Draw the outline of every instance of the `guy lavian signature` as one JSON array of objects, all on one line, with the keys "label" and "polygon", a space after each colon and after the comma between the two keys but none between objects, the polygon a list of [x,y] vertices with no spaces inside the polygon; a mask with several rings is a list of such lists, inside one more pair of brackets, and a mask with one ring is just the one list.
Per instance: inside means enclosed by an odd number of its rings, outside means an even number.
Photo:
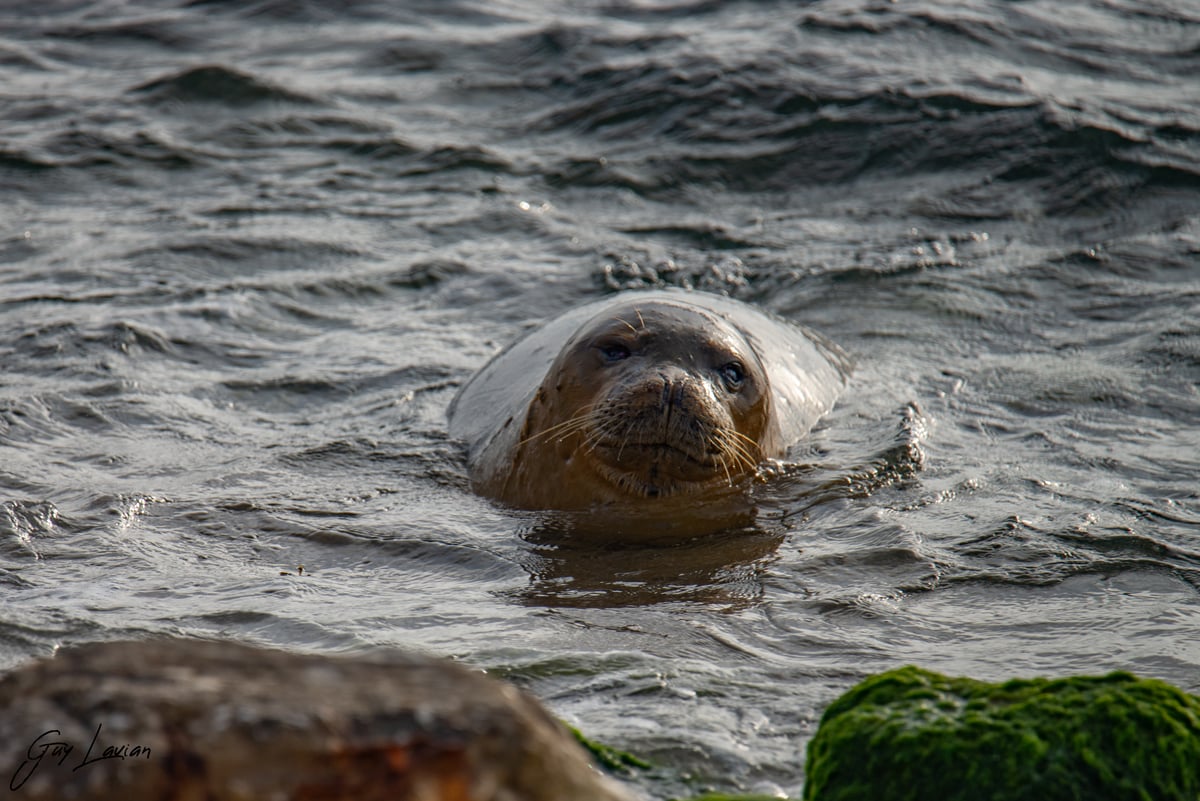
[{"label": "guy lavian signature", "polygon": [[151,759],[152,753],[149,746],[129,743],[103,746],[100,743],[102,724],[97,724],[92,740],[78,761],[67,762],[77,750],[76,744],[63,739],[61,731],[57,729],[48,730],[35,737],[26,750],[23,759],[12,775],[9,786],[12,791],[17,791],[37,773],[45,760],[48,765],[60,766],[70,765],[72,773],[88,766],[114,759]]}]

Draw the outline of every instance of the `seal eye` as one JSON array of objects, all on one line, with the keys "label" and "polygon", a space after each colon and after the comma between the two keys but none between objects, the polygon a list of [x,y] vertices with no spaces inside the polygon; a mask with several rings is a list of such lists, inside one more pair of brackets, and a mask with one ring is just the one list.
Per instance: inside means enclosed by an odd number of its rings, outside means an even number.
[{"label": "seal eye", "polygon": [[735,361],[723,365],[718,371],[726,386],[731,391],[735,391],[739,389],[743,386],[746,377],[744,366],[740,363]]},{"label": "seal eye", "polygon": [[606,362],[615,362],[623,360],[630,356],[630,351],[628,347],[622,344],[613,343],[598,346],[599,351]]}]

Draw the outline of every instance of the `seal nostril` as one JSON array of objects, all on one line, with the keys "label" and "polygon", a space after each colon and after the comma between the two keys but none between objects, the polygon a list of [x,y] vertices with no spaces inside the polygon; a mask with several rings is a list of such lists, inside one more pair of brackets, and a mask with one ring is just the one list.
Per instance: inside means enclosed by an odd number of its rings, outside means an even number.
[{"label": "seal nostril", "polygon": [[686,408],[685,397],[686,399],[686,388],[684,382],[680,382],[672,386],[674,387],[671,396],[671,400],[673,405],[681,409]]}]

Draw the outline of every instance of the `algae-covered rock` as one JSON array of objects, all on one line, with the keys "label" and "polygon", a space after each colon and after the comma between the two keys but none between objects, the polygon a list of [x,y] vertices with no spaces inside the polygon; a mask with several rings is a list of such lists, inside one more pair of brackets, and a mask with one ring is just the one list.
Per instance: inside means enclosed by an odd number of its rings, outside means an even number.
[{"label": "algae-covered rock", "polygon": [[1016,680],[995,685],[966,678],[952,678],[907,666],[866,679],[834,702],[826,711],[808,749],[804,799],[808,801],[898,801],[905,799],[949,801],[1004,801],[1021,799],[1099,801],[1134,799],[1140,801],[1200,798],[1200,700],[1166,683],[1118,672],[1098,677]]}]

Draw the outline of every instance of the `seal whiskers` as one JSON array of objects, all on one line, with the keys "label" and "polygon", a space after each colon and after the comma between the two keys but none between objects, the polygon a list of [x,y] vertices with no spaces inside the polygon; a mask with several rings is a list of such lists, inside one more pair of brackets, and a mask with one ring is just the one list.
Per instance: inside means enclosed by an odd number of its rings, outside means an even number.
[{"label": "seal whiskers", "polygon": [[721,438],[717,445],[719,450],[726,452],[733,456],[738,464],[747,469],[753,470],[762,459],[762,451],[757,442],[732,428],[726,428],[718,432]]},{"label": "seal whiskers", "polygon": [[535,440],[557,434],[560,441],[576,431],[585,430],[592,421],[592,415],[598,404],[592,403],[580,408],[574,416],[539,432],[525,437],[518,442],[519,447]]}]

